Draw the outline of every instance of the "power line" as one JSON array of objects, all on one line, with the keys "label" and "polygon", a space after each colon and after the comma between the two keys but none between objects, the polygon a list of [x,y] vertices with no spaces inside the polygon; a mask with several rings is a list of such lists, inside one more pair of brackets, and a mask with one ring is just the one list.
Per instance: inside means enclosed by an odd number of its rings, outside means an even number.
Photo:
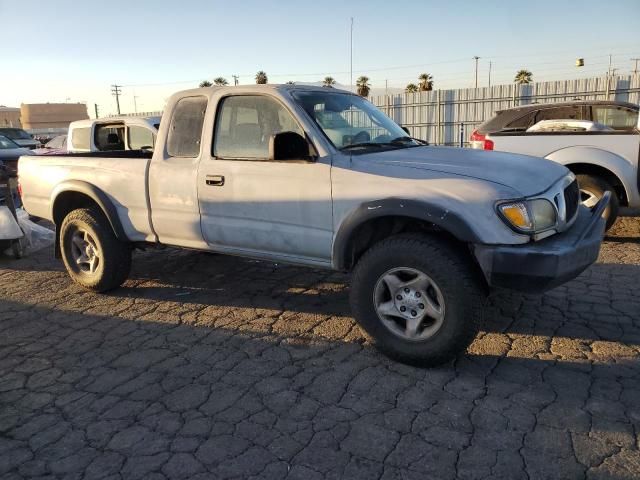
[{"label": "power line", "polygon": [[[356,70],[327,72],[297,73],[273,73],[269,75],[271,78],[286,77],[320,77],[328,75],[351,75],[354,73],[362,73],[385,72],[393,70],[398,70],[414,68],[428,68],[439,65],[453,64],[467,62],[467,59],[458,59],[454,60],[442,61],[407,65],[371,68],[361,68]],[[520,59],[520,63],[526,63],[527,67],[532,67],[546,65],[563,65],[567,61],[539,62],[522,62],[522,59],[546,56],[551,54],[539,54],[527,56],[485,56],[486,59],[507,58],[516,58]],[[132,84],[119,85],[119,87],[144,87],[163,86],[184,84],[197,83],[198,79],[186,80],[164,82]],[[597,55],[585,58],[589,59],[604,58],[609,57],[609,54],[605,55]],[[240,75],[232,75],[234,82],[241,76],[250,76],[254,74],[244,74]],[[634,54],[632,53],[615,53],[611,57],[619,57],[625,55]],[[597,65],[593,63],[587,64],[590,66]]]}]

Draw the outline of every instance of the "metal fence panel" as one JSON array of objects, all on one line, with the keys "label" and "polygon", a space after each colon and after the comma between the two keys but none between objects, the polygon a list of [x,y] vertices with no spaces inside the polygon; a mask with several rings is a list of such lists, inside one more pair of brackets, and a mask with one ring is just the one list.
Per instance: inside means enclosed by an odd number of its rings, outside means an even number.
[{"label": "metal fence panel", "polygon": [[412,136],[427,140],[434,145],[458,145],[460,136],[460,126],[464,125],[464,137],[467,141],[474,127],[492,117],[496,111],[515,106],[536,103],[550,103],[577,100],[612,100],[629,102],[636,104],[640,103],[640,74],[622,76],[602,77],[534,83],[526,85],[509,84],[486,87],[374,96],[370,98],[372,102],[398,123],[409,128]]}]

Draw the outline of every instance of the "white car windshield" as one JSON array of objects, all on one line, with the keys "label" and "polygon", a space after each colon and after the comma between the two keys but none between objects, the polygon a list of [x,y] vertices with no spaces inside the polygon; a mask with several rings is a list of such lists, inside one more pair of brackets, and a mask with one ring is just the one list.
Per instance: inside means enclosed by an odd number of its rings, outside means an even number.
[{"label": "white car windshield", "polygon": [[403,148],[421,145],[417,141],[413,140],[402,128],[373,105],[362,97],[344,92],[332,91],[328,87],[326,92],[314,90],[310,91],[294,91],[293,96],[320,128],[337,149],[341,150],[360,151],[381,150],[387,148]]}]

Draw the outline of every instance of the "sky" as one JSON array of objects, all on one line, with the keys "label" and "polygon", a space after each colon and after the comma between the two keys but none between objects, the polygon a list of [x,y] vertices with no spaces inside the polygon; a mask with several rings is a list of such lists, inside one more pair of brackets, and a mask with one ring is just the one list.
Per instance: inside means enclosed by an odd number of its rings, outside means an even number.
[{"label": "sky", "polygon": [[[239,75],[239,83],[253,83],[256,71],[265,70],[271,83],[320,81],[329,74],[345,87],[350,85],[350,17],[353,21],[353,76],[368,75],[374,93],[398,92],[424,72],[432,74],[436,88],[464,88],[474,86],[474,56],[478,56],[478,86],[487,86],[491,61],[491,84],[512,82],[516,71],[524,67],[533,73],[534,82],[606,75],[610,54],[617,74],[631,73],[634,58],[640,58],[640,0],[541,0],[522,2],[495,0],[476,1],[446,0],[383,1],[229,0],[134,1],[0,0],[0,21],[3,43],[0,59],[0,105],[18,106],[22,103],[51,102],[86,102],[91,116],[97,103],[101,117],[116,112],[115,100],[111,93],[111,84],[122,85],[121,112],[159,111],[172,92],[196,86],[203,80],[223,76],[232,84],[232,75]],[[575,68],[575,58],[585,58],[585,67]]]}]

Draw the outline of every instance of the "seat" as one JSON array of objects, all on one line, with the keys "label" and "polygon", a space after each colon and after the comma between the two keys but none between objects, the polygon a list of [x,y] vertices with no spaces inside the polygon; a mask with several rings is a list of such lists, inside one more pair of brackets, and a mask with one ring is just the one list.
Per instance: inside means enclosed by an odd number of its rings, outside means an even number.
[{"label": "seat", "polygon": [[120,141],[120,140],[119,136],[115,133],[109,133],[107,136],[107,141],[105,146],[107,150],[124,150],[124,143]]}]

